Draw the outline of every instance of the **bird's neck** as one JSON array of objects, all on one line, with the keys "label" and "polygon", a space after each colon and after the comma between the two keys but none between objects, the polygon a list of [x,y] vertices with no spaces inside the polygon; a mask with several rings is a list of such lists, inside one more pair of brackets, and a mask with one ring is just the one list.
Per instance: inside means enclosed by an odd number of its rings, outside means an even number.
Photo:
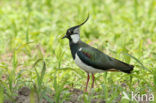
[{"label": "bird's neck", "polygon": [[81,41],[76,42],[78,43],[73,43],[71,40],[70,42],[69,45],[70,43],[70,48],[73,59],[75,59],[75,55],[77,51],[79,48],[79,42]]}]

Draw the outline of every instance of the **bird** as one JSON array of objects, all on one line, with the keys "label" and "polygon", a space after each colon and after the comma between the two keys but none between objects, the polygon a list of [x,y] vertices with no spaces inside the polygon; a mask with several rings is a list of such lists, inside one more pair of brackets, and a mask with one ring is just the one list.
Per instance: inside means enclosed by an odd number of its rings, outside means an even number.
[{"label": "bird", "polygon": [[85,90],[83,91],[87,92],[88,84],[88,83],[90,79],[90,75],[92,75],[92,81],[91,88],[94,88],[95,74],[96,73],[101,73],[109,71],[116,71],[123,72],[129,74],[133,71],[134,66],[119,60],[109,56],[101,51],[89,45],[82,41],[81,42],[80,35],[80,27],[85,24],[88,20],[89,18],[89,14],[88,16],[81,24],[71,27],[68,29],[67,29],[66,33],[62,38],[62,39],[67,38],[69,41],[69,45],[73,60],[74,60],[78,67],[79,67],[84,70],[87,74],[87,78]]}]

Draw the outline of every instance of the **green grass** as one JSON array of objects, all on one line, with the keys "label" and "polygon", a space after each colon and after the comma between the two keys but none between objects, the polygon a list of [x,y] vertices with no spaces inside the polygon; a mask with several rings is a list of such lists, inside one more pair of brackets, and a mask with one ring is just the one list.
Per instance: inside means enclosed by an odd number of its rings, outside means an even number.
[{"label": "green grass", "polygon": [[[87,75],[83,71],[76,66],[72,59],[69,47],[68,40],[62,40],[61,37],[65,34],[67,29],[70,27],[78,24],[85,20],[89,12],[90,18],[86,24],[81,27],[81,39],[87,43],[116,58],[131,64],[135,66],[134,72],[130,75],[118,72],[116,73],[109,73],[96,74],[95,89],[92,91],[99,94],[95,98],[103,99],[109,103],[115,102],[119,95],[123,96],[123,91],[130,96],[132,90],[136,93],[145,94],[151,93],[156,94],[156,27],[156,1],[154,0],[105,0],[90,0],[86,1],[76,0],[38,0],[34,1],[30,0],[1,0],[0,3],[0,78],[0,103],[9,98],[13,101],[18,89],[24,86],[31,88],[31,103],[34,103],[33,97],[36,92],[40,102],[42,97],[51,102],[61,103],[68,99],[70,94],[66,86],[73,88],[84,89]],[[83,97],[85,103],[90,103],[91,99],[96,96],[85,93],[82,97]],[[55,94],[53,99],[49,98],[46,94],[52,94],[55,90]],[[124,103],[129,102],[127,99],[121,98],[119,102]],[[126,84],[125,88],[122,84]]]}]

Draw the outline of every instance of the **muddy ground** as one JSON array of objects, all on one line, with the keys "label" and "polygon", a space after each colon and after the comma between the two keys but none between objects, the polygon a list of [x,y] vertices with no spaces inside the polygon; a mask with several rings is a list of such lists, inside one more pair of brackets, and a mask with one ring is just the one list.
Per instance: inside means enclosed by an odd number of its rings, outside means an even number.
[{"label": "muddy ground", "polygon": [[[15,97],[15,102],[13,102],[10,100],[5,100],[4,103],[30,103],[30,89],[28,87],[24,87],[20,89],[19,88],[18,94],[19,95]],[[66,100],[62,103],[84,103],[83,99],[79,98],[81,97],[79,96],[83,94],[83,91],[79,89],[77,89],[73,88],[75,89],[70,89],[69,91],[71,94],[69,98],[71,99],[68,100]],[[92,98],[91,103],[105,103],[105,101],[101,99],[93,99]],[[50,103],[46,100],[44,99],[40,100],[43,102],[41,103]],[[35,96],[36,98],[34,98],[35,102],[36,103],[38,103],[37,99],[37,96]],[[53,96],[49,96],[49,97],[53,99]],[[54,93],[53,95],[55,95]],[[95,95],[97,95],[96,93]]]}]

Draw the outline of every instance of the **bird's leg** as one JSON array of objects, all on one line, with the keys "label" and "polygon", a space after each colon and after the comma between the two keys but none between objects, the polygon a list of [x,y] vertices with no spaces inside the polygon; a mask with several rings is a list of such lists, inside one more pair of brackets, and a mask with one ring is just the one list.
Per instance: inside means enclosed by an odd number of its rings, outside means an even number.
[{"label": "bird's leg", "polygon": [[92,88],[94,88],[94,83],[95,77],[93,73],[92,74]]},{"label": "bird's leg", "polygon": [[87,92],[88,83],[90,78],[89,73],[86,74],[88,75],[86,85],[85,92]]}]

